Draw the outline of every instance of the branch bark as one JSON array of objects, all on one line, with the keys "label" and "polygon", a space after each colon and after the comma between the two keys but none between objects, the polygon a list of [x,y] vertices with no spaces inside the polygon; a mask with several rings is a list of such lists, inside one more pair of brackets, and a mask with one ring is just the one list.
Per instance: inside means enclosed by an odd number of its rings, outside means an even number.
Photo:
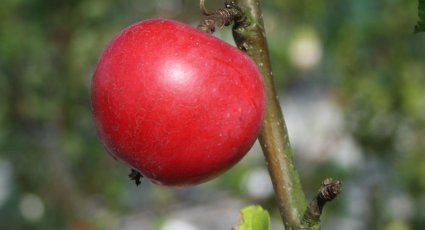
[{"label": "branch bark", "polygon": [[267,163],[273,184],[282,219],[286,229],[301,229],[301,220],[306,209],[307,205],[300,181],[298,173],[294,165],[290,143],[286,126],[275,89],[272,71],[270,62],[261,9],[259,0],[239,0],[238,5],[245,12],[246,19],[234,24],[233,35],[238,48],[246,52],[257,64],[264,78],[264,82],[267,95],[267,108],[262,131],[259,138]]},{"label": "branch bark", "polygon": [[315,230],[320,229],[320,218],[323,207],[327,202],[332,200],[341,192],[341,182],[330,179],[324,181],[318,195],[310,203],[308,207],[298,173],[294,165],[287,129],[275,88],[265,33],[264,25],[259,0],[226,0],[225,7],[212,13],[208,12],[204,5],[204,0],[200,0],[200,8],[205,17],[202,19],[198,28],[207,33],[212,33],[218,28],[229,25],[233,22],[233,36],[238,48],[245,52],[255,61],[263,76],[267,99],[267,107],[262,130],[259,139],[261,145],[265,156],[277,199],[281,216],[286,230],[293,230],[304,229]]},{"label": "branch bark", "polygon": [[337,197],[342,190],[342,184],[340,181],[336,181],[330,178],[323,181],[318,193],[314,199],[310,202],[306,212],[302,220],[302,225],[309,229],[320,229],[320,217],[322,213],[323,208],[327,202],[331,201]]}]

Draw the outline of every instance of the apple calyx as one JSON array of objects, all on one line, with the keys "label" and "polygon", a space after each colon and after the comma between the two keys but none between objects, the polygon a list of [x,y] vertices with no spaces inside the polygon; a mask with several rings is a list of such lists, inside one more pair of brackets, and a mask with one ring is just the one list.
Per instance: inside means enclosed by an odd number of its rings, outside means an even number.
[{"label": "apple calyx", "polygon": [[137,186],[141,184],[141,180],[143,177],[143,175],[137,171],[133,169],[131,169],[131,173],[128,176],[132,181],[133,179],[136,185]]}]

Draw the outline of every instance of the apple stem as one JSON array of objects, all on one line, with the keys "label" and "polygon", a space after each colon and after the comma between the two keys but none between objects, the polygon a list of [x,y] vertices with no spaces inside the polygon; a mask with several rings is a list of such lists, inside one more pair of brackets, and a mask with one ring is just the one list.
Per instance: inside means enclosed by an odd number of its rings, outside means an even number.
[{"label": "apple stem", "polygon": [[133,169],[131,169],[131,173],[128,176],[132,179],[130,180],[134,180],[136,185],[137,186],[141,184],[141,180],[143,177],[144,176],[137,171]]},{"label": "apple stem", "polygon": [[204,0],[200,0],[200,9],[204,17],[200,22],[197,28],[205,32],[210,34],[214,33],[216,29],[224,27],[229,25],[234,22],[243,20],[243,13],[235,1],[231,0],[225,0],[225,7],[217,10],[211,13],[206,9],[205,5]]}]

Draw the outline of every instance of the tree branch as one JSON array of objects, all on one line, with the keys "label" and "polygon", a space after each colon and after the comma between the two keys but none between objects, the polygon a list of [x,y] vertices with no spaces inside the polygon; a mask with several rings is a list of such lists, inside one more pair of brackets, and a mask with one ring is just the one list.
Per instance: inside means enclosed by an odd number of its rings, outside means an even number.
[{"label": "tree branch", "polygon": [[260,0],[240,0],[237,2],[233,0],[226,0],[225,7],[212,13],[208,12],[204,5],[204,0],[200,0],[200,8],[205,17],[201,21],[198,29],[208,33],[212,33],[218,28],[234,23],[233,28],[233,36],[238,48],[244,51],[255,61],[261,72],[264,79],[264,86],[266,91],[267,103],[267,107],[262,130],[259,139],[261,145],[265,156],[277,199],[281,216],[286,230],[293,230],[304,229],[315,230],[320,229],[320,217],[324,205],[329,201],[335,198],[341,190],[341,182],[328,179],[324,181],[318,195],[310,204],[307,209],[307,204],[298,173],[294,165],[287,129],[276,93],[274,83],[260,5]]},{"label": "tree branch", "polygon": [[323,208],[327,202],[331,201],[338,196],[338,195],[342,190],[342,183],[339,181],[335,181],[331,178],[328,178],[323,181],[318,193],[314,199],[310,203],[306,211],[302,221],[302,226],[305,226],[305,228],[309,229],[313,228],[320,229],[320,217],[322,213]]},{"label": "tree branch", "polygon": [[243,16],[242,10],[239,7],[234,0],[225,0],[225,8],[221,8],[217,10],[212,13],[208,12],[204,4],[204,0],[200,0],[200,10],[204,16],[197,27],[198,29],[211,34],[218,28],[222,27],[227,26],[236,21],[242,20]]},{"label": "tree branch", "polygon": [[257,64],[264,78],[264,82],[267,96],[267,108],[262,131],[259,138],[267,163],[276,195],[282,219],[286,229],[300,229],[301,224],[300,221],[307,206],[304,193],[301,186],[299,176],[294,165],[287,129],[276,93],[272,73],[262,16],[259,0],[239,0],[238,4],[245,13],[246,20],[235,24],[233,30],[233,35],[237,45],[240,49],[246,52]]}]

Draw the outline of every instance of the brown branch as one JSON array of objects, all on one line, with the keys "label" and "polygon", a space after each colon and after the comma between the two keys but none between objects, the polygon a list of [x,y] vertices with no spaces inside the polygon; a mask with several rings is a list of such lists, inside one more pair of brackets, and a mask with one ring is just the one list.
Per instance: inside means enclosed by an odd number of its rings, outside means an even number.
[{"label": "brown branch", "polygon": [[267,108],[262,131],[259,138],[267,163],[268,168],[271,176],[282,219],[286,229],[301,229],[301,221],[307,205],[300,181],[298,173],[294,165],[287,129],[276,93],[274,83],[265,33],[262,15],[259,0],[239,0],[238,3],[246,15],[246,20],[242,23],[236,23],[233,30],[234,38],[238,47],[246,52],[257,64],[263,76],[267,97]]},{"label": "brown branch", "polygon": [[212,33],[216,30],[214,29],[234,23],[233,30],[233,36],[238,48],[244,51],[255,61],[263,76],[267,99],[267,108],[264,120],[263,127],[259,140],[262,147],[273,184],[281,215],[286,230],[295,229],[309,229],[313,230],[320,229],[320,217],[324,204],[334,198],[341,190],[341,183],[337,181],[325,180],[317,197],[310,204],[307,209],[307,204],[298,173],[294,165],[291,148],[285,123],[279,101],[276,94],[265,33],[262,15],[259,0],[239,0],[237,4],[233,1],[226,1],[226,7],[211,13],[205,8],[204,1],[200,0],[200,8],[205,17],[201,22],[198,28],[208,33]]},{"label": "brown branch", "polygon": [[342,182],[328,178],[323,181],[321,186],[316,196],[309,204],[302,221],[302,225],[306,228],[311,228],[311,227],[320,225],[320,219],[322,212],[323,208],[326,204],[326,203],[335,199],[342,190]]},{"label": "brown branch", "polygon": [[241,10],[238,6],[235,1],[231,0],[226,0],[225,4],[225,8],[221,8],[212,13],[207,10],[204,3],[204,0],[200,0],[200,8],[202,13],[205,17],[201,20],[199,25],[197,28],[203,31],[211,34],[217,29],[222,27],[227,26],[236,21],[242,20],[243,14]]}]

